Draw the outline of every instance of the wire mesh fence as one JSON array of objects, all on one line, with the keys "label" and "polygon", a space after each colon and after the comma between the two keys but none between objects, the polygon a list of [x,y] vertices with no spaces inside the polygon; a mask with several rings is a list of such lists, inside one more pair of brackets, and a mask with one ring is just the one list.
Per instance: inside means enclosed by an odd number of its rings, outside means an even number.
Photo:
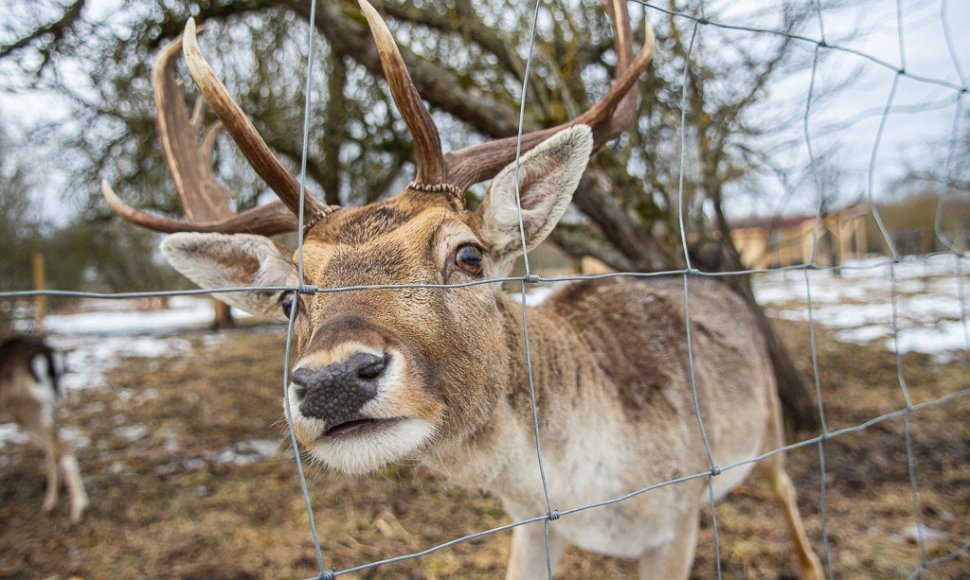
[{"label": "wire mesh fence", "polygon": [[[324,545],[319,538],[300,453],[294,453],[320,579],[332,578],[422,557],[453,546],[524,526],[543,524],[547,575],[552,578],[554,563],[551,557],[550,532],[557,520],[578,513],[614,505],[657,490],[695,480],[705,481],[713,531],[716,568],[711,575],[722,576],[721,552],[713,481],[723,474],[789,451],[814,447],[818,454],[820,513],[823,561],[827,575],[833,579],[837,574],[832,557],[826,499],[826,444],[835,439],[857,433],[894,419],[903,419],[908,482],[920,559],[914,566],[912,577],[921,577],[925,571],[954,559],[970,549],[969,542],[950,554],[930,559],[921,522],[918,458],[913,447],[911,415],[970,396],[970,387],[930,400],[915,402],[908,386],[900,343],[897,268],[902,264],[920,263],[945,255],[953,258],[966,349],[970,350],[970,335],[963,278],[965,255],[958,243],[947,238],[940,223],[945,207],[940,200],[936,211],[935,234],[949,252],[913,257],[899,254],[875,201],[875,183],[881,142],[891,115],[900,79],[937,86],[952,92],[955,108],[946,162],[948,182],[955,181],[959,124],[968,87],[946,22],[946,1],[942,2],[941,18],[953,64],[959,72],[960,83],[911,73],[906,68],[902,2],[896,2],[899,62],[888,62],[863,51],[827,42],[822,4],[815,2],[819,36],[805,36],[783,31],[720,22],[706,16],[703,1],[688,13],[641,0],[628,0],[643,7],[647,17],[660,14],[690,22],[690,38],[684,67],[681,100],[680,165],[678,190],[680,237],[686,268],[652,272],[614,272],[590,275],[542,276],[531,269],[519,193],[518,173],[528,85],[541,1],[535,1],[520,99],[518,144],[516,154],[516,201],[525,274],[454,284],[405,284],[320,287],[304,284],[303,236],[297,236],[298,284],[291,286],[255,286],[192,290],[107,293],[53,289],[1,292],[0,299],[48,296],[121,300],[147,297],[205,295],[258,291],[289,292],[306,295],[378,290],[391,292],[412,289],[429,289],[443,292],[480,285],[518,284],[521,296],[523,349],[528,377],[536,458],[546,510],[533,516],[466,535],[410,553],[339,569],[329,566]],[[694,414],[709,468],[664,481],[648,482],[624,494],[582,505],[556,506],[549,492],[542,450],[542,439],[529,338],[528,288],[539,285],[616,278],[681,278],[686,323],[683,329]],[[687,94],[687,75],[697,38],[709,27],[753,35],[783,36],[810,46],[814,53],[803,118],[804,143],[808,152],[817,203],[812,233],[811,256],[807,263],[783,267],[710,272],[694,268],[688,246],[684,197]],[[804,281],[813,384],[821,425],[820,434],[724,466],[716,464],[705,425],[704,401],[698,396],[691,322],[690,282],[699,278],[743,276],[781,272],[802,273]],[[820,54],[826,51],[839,53],[845,58],[860,59],[885,69],[894,76],[870,153],[866,195],[890,256],[860,264],[825,267],[815,263],[822,216],[822,199],[810,123]],[[828,425],[818,352],[812,272],[877,270],[885,267],[891,291],[892,320],[892,345],[902,406],[851,426],[833,429]],[[300,196],[304,199],[311,104],[310,79],[314,64],[314,27],[309,25]],[[287,327],[283,381],[283,396],[292,447],[298,448],[289,398],[290,364],[297,308],[291,310]],[[304,215],[301,202],[298,231],[303,232]],[[316,0],[311,0],[310,21],[316,16]]]}]

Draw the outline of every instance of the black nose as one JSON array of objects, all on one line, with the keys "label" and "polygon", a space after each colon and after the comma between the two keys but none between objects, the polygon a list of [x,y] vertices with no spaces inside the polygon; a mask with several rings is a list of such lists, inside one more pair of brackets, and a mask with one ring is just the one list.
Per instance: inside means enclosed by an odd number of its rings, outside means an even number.
[{"label": "black nose", "polygon": [[321,419],[332,425],[354,419],[362,406],[377,394],[378,380],[390,361],[390,354],[383,357],[368,353],[357,353],[346,360],[319,369],[299,368],[292,373],[292,382],[297,385],[296,394],[301,399],[300,410],[304,416]]}]

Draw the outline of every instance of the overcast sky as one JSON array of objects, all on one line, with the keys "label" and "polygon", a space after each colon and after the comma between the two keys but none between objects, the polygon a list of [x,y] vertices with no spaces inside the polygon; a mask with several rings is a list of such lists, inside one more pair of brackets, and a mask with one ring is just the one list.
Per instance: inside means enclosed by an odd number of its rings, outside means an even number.
[{"label": "overcast sky", "polygon": [[[844,173],[840,185],[840,199],[845,203],[867,192],[870,159],[881,119],[896,75],[894,71],[850,53],[828,51],[827,58],[818,71],[816,84],[824,86],[852,73],[852,82],[823,105],[813,105],[809,125],[813,151],[817,154],[837,145],[839,153],[835,160]],[[876,159],[873,193],[876,200],[886,194],[890,183],[910,169],[946,159],[958,94],[954,89],[905,77],[900,78]],[[970,1],[903,0],[903,44],[906,72],[967,87],[970,60]],[[823,19],[827,41],[863,52],[896,67],[902,67],[896,0],[874,0],[826,18],[823,6]],[[790,200],[780,191],[748,203],[736,203],[732,209],[734,215],[770,212],[781,206],[790,211],[815,211],[815,186],[810,183],[797,190],[795,198]],[[805,73],[774,89],[771,98],[779,102],[794,103],[805,109],[811,76]],[[805,144],[786,153],[796,162],[808,159]],[[948,49],[941,16],[944,7],[954,53]],[[837,131],[825,131],[825,127],[850,123]],[[803,133],[801,119],[790,131]],[[845,38],[853,29],[861,31],[853,38]],[[803,50],[814,51],[814,45],[805,42]],[[819,38],[817,25],[809,35]],[[965,97],[964,114],[970,106]]]},{"label": "overcast sky", "polygon": [[[845,202],[867,192],[869,161],[881,116],[896,73],[851,53],[831,51],[818,71],[817,85],[826,86],[852,73],[852,83],[824,105],[813,105],[810,129],[816,154],[838,145],[838,168],[845,173],[839,183],[840,199]],[[884,196],[890,182],[912,167],[921,167],[945,158],[958,92],[950,88],[900,77],[894,103],[894,110],[885,128],[874,174],[874,195]],[[941,0],[903,0],[902,5],[906,72],[966,87],[970,65],[970,1],[945,2],[954,54],[947,47]],[[823,20],[827,40],[869,54],[898,68],[900,64],[899,34],[896,13],[896,0],[867,0],[856,7],[827,14],[823,1]],[[815,187],[807,182],[789,196],[776,182],[763,181],[760,196],[749,196],[746,191],[734,191],[728,213],[737,216],[759,213],[814,211]],[[6,127],[16,135],[38,122],[64,118],[68,107],[50,95],[13,95],[0,92],[0,110]],[[723,23],[765,27],[773,2],[769,0],[738,2],[722,19]],[[805,108],[810,76],[805,73],[768,89],[770,101],[785,106]],[[70,177],[58,173],[56,165],[45,171],[41,194],[45,199],[49,215],[56,209],[59,192],[70,186]],[[796,167],[808,159],[805,144],[776,153],[779,162]],[[87,9],[95,14],[108,12],[119,0],[91,0]],[[751,42],[758,35],[740,31],[724,34],[733,42]],[[804,133],[800,119],[787,129],[795,136]],[[822,129],[856,120],[836,132]],[[815,45],[805,42],[800,49],[810,55]],[[812,26],[806,34],[819,38],[818,26]],[[863,31],[852,39],[845,36],[852,30]],[[30,157],[29,142],[20,152]],[[640,9],[631,3],[631,10]]]}]

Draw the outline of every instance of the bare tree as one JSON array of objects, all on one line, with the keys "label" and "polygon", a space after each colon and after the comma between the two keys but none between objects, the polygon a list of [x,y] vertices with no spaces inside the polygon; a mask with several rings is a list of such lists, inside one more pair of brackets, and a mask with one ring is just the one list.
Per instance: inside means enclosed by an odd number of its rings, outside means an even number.
[{"label": "bare tree", "polygon": [[[680,202],[683,197],[691,253],[712,240],[718,241],[717,261],[694,260],[695,265],[722,270],[742,269],[730,239],[723,208],[731,187],[754,174],[778,144],[769,138],[798,114],[765,109],[766,88],[811,63],[789,37],[777,36],[745,46],[732,31],[696,26],[694,21],[654,10],[648,15],[658,32],[657,60],[643,80],[633,130],[594,158],[574,197],[575,211],[554,237],[569,253],[594,256],[619,270],[648,271],[682,268],[687,264],[680,243]],[[84,127],[65,138],[87,161],[78,168],[85,193],[96,196],[98,178],[105,174],[139,194],[130,204],[176,217],[182,213],[165,186],[162,158],[156,148],[147,65],[165,40],[176,37],[190,14],[209,23],[212,62],[269,144],[293,171],[301,155],[302,83],[309,4],[298,0],[211,0],[195,3],[160,0],[150,9],[131,3],[110,21],[128,32],[120,37],[89,17],[83,2],[48,9],[49,18],[0,41],[0,75],[67,95]],[[489,3],[458,0],[445,4],[387,0],[379,7],[401,44],[401,51],[417,90],[427,101],[450,147],[475,137],[506,138],[517,133],[519,96],[529,39],[529,30],[532,6],[511,0]],[[372,201],[395,190],[401,176],[411,173],[412,144],[381,83],[381,62],[353,1],[319,2],[313,25],[319,33],[307,172],[311,191],[332,204]],[[524,119],[526,131],[556,126],[585,109],[605,91],[615,68],[631,56],[615,51],[609,17],[597,3],[568,1],[544,4],[537,35]],[[769,342],[788,416],[802,429],[817,426],[814,405],[790,356],[756,303],[745,278],[732,276],[729,283],[749,302]],[[264,188],[230,148],[218,141],[214,144],[215,176],[236,193],[235,212],[253,207]],[[798,33],[807,23],[810,7],[784,2],[770,15],[772,28]],[[93,72],[89,86],[76,87],[56,73],[69,60]],[[706,16],[715,21],[723,5],[707,3]],[[686,164],[682,190],[679,178],[682,137]],[[681,96],[686,96],[685,125],[681,127]],[[673,0],[667,6],[674,11],[687,9]],[[632,13],[636,32],[642,12]]]}]

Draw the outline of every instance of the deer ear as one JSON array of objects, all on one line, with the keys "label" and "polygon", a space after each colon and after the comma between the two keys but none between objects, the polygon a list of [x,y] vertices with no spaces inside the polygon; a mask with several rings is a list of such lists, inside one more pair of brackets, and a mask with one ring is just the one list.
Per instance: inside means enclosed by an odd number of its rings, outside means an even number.
[{"label": "deer ear", "polygon": [[[527,247],[531,250],[545,239],[565,212],[590,157],[593,141],[591,130],[587,125],[577,125],[553,135],[520,158],[518,176],[521,212]],[[503,275],[510,270],[515,258],[523,252],[516,198],[516,170],[514,161],[495,177],[487,194],[476,212],[479,222],[481,235],[495,264],[493,275]]]},{"label": "deer ear", "polygon": [[[296,284],[296,268],[271,240],[263,236],[240,234],[177,233],[166,238],[161,245],[162,253],[176,270],[203,288],[210,289],[246,286],[291,286]],[[280,291],[245,291],[214,294],[218,299],[252,314],[266,316],[279,320],[286,320],[279,305]]]}]

